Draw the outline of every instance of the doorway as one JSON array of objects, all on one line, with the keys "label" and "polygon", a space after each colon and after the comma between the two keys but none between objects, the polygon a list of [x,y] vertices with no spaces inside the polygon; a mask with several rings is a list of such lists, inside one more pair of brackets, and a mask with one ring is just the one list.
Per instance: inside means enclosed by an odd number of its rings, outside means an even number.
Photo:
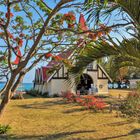
[{"label": "doorway", "polygon": [[77,86],[77,90],[81,91],[80,92],[80,94],[85,94],[89,92],[87,91],[91,88],[91,84],[93,84],[93,81],[91,77],[87,74],[82,74],[80,78],[80,80]]}]

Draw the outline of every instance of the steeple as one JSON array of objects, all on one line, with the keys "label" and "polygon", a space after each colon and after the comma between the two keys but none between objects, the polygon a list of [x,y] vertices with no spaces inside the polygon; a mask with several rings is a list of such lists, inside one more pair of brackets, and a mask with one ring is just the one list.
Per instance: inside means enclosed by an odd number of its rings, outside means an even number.
[{"label": "steeple", "polygon": [[83,14],[80,14],[79,23],[79,28],[83,31],[87,31],[88,29],[88,27],[87,27],[85,19]]}]

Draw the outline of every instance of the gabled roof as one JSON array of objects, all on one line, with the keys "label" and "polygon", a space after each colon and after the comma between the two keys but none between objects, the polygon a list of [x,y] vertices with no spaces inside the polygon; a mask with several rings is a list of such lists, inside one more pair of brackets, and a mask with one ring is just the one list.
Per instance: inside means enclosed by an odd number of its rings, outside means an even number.
[{"label": "gabled roof", "polygon": [[[68,51],[65,51],[57,55],[58,56],[64,59],[70,58],[69,57],[72,53],[74,51],[70,50],[66,50]],[[60,64],[60,62],[58,61],[53,60],[49,62],[47,66],[49,68],[50,67],[51,68],[55,66]]]},{"label": "gabled roof", "polygon": [[[48,64],[47,66],[42,66],[42,67],[37,69],[36,72],[36,73],[42,80],[42,82],[49,81],[49,80],[53,75],[51,72],[50,74],[46,72],[50,70],[53,68],[55,67],[53,66],[58,66],[62,63],[61,62],[53,60],[51,60]],[[73,52],[73,50],[68,50],[66,51],[65,51],[57,55],[58,56],[64,59],[68,59],[71,55]]]},{"label": "gabled roof", "polygon": [[108,74],[99,63],[98,65],[100,68],[104,73],[110,81],[110,82],[114,82],[113,81],[109,75]]},{"label": "gabled roof", "polygon": [[42,73],[42,80],[43,82],[47,80],[49,76],[47,73],[47,69],[48,70],[50,69],[46,67],[41,67]]},{"label": "gabled roof", "polygon": [[85,19],[83,14],[80,14],[79,22],[79,26],[82,31],[87,31],[88,29],[88,27],[87,27]]}]

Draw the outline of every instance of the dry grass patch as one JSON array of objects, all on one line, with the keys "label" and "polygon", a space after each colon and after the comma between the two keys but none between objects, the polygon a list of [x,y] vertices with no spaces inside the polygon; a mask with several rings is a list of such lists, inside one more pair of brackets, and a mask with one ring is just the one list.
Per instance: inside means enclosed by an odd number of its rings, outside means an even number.
[{"label": "dry grass patch", "polygon": [[0,123],[5,124],[10,124],[12,129],[9,135],[9,139],[40,140],[95,140],[111,140],[109,139],[118,140],[135,140],[140,139],[140,124],[129,121],[123,118],[117,118],[115,113],[95,113],[91,111],[85,110],[81,107],[74,104],[68,104],[64,102],[61,98],[36,98],[34,99],[12,100],[7,109],[3,117],[0,122]]},{"label": "dry grass patch", "polygon": [[128,89],[129,90],[123,89],[110,89],[109,91],[109,95],[113,96],[114,97],[119,97],[120,94],[122,97],[126,97],[128,94],[129,93],[132,91]]}]

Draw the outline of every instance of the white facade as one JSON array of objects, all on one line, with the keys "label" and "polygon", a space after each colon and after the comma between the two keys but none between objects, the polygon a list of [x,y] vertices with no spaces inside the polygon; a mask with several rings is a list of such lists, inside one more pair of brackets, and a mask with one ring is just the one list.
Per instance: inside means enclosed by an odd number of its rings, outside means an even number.
[{"label": "white facade", "polygon": [[[81,78],[78,85],[75,85],[74,80],[69,74],[67,69],[65,66],[53,61],[51,62],[50,62],[46,68],[46,71],[49,67],[53,67],[58,65],[60,68],[50,75],[46,75],[46,72],[44,68],[40,68],[40,70],[36,70],[35,81],[35,89],[42,93],[43,94],[44,93],[45,94],[46,92],[51,96],[55,94],[61,94],[62,91],[66,91],[70,90],[71,92],[76,93],[76,90],[82,88],[87,89],[85,90],[90,90],[92,85],[96,86],[98,90],[98,94],[104,94],[108,93],[108,80],[112,81],[111,79],[101,66],[96,63],[98,62],[95,61],[88,66],[83,73],[83,76],[84,74],[86,78],[85,78],[81,76],[80,78]],[[80,48],[85,46],[87,42],[84,39],[86,35],[86,37],[89,36],[91,34],[92,36],[92,34],[87,32],[85,34],[78,36],[77,41],[77,47],[81,47]],[[67,51],[62,53],[57,56],[60,56],[61,58],[68,59],[68,60],[78,54],[75,51],[71,50],[67,50]],[[86,24],[83,14],[80,14],[79,21],[79,27],[80,27],[82,31],[87,31],[89,30]],[[68,77],[71,81],[71,83],[70,85],[68,81]]]},{"label": "white facade", "polygon": [[[70,77],[70,75],[68,75],[68,69],[63,65],[61,65],[60,69],[56,71],[47,79],[41,83],[41,81],[39,84],[35,82],[35,90],[37,90],[43,94],[48,93],[49,96],[53,96],[55,94],[61,95],[61,92],[70,91],[74,93],[76,93],[77,87],[74,82],[74,80],[71,76],[71,78],[69,78],[71,81],[71,85],[70,82],[68,79],[68,77]],[[82,73],[87,75],[92,79],[93,83],[92,84],[97,87],[98,91],[98,94],[108,94],[108,80],[112,80],[110,78],[103,69],[100,65],[96,64],[96,62],[95,62],[88,67],[87,68],[87,69]],[[41,74],[40,74],[41,76],[43,75]],[[36,75],[35,77],[37,77]]]}]

